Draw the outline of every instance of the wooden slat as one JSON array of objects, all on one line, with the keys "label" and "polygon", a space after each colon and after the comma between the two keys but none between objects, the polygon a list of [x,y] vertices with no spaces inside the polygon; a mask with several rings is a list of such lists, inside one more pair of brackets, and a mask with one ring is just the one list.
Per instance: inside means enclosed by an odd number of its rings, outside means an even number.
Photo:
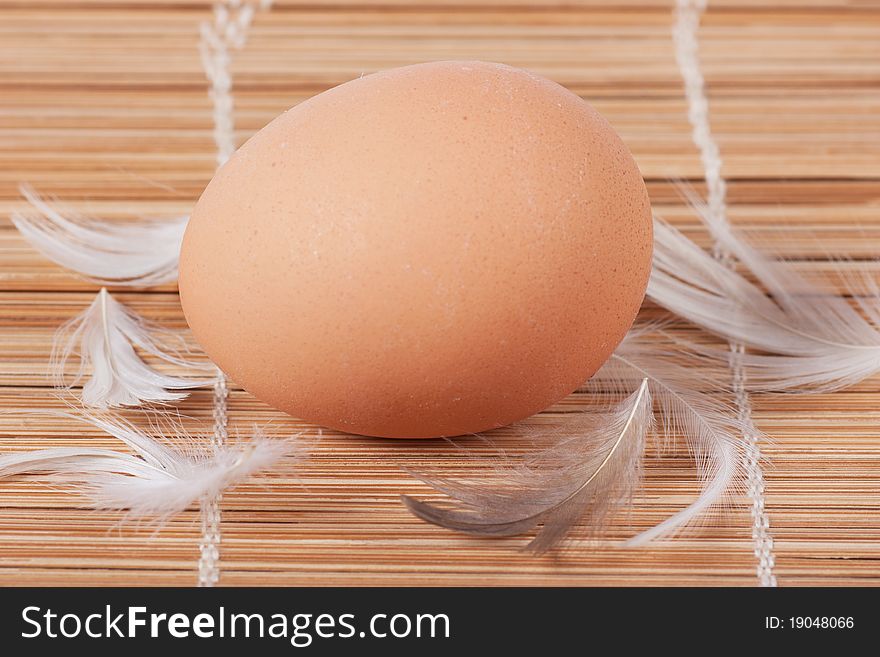
[{"label": "wooden slat", "polygon": [[[20,204],[16,186],[26,181],[83,213],[118,219],[186,214],[212,175],[214,159],[210,105],[196,47],[199,21],[210,18],[210,0],[31,0],[3,2],[0,11],[0,451],[25,450],[55,445],[115,446],[110,438],[69,420],[29,412],[64,406],[45,381],[54,327],[83,309],[97,290],[32,252],[6,219]],[[756,582],[749,513],[740,499],[700,530],[641,550],[576,544],[561,553],[537,558],[521,552],[522,538],[488,541],[462,537],[415,520],[399,504],[399,493],[428,494],[427,489],[404,474],[401,467],[440,463],[454,473],[481,467],[479,459],[463,458],[441,441],[410,443],[325,433],[271,409],[237,388],[229,400],[233,431],[267,423],[273,433],[298,434],[313,454],[305,464],[292,460],[224,497],[223,583],[234,584],[752,585]],[[671,36],[671,1],[655,0],[609,3],[599,0],[433,0],[423,3],[284,0],[256,19],[247,48],[235,59],[237,138],[242,141],[286,108],[363,72],[425,60],[468,57],[506,61],[553,77],[593,102],[614,124],[637,157],[657,211],[704,245],[709,243],[671,181],[682,177],[701,189],[702,165],[693,146]],[[755,231],[809,274],[828,271],[828,256],[865,259],[880,254],[880,3],[838,0],[725,1],[712,3],[700,33],[714,131],[721,147],[733,221]],[[753,399],[755,420],[768,434],[767,504],[776,545],[777,572],[781,585],[880,584],[880,380],[871,379],[840,393],[807,397],[760,395]],[[182,514],[160,530],[85,509],[77,498],[29,479],[0,481],[0,584],[193,584],[199,536],[197,511]],[[683,446],[648,461],[645,488],[629,518],[613,526],[610,538],[622,538],[685,505],[696,490],[693,466]],[[119,293],[135,310],[172,327],[185,325],[173,284],[149,291]],[[182,422],[195,432],[210,427],[211,393],[199,390],[181,405]],[[533,420],[544,423],[592,401],[580,392]],[[523,439],[503,430],[496,439],[513,452],[527,449]],[[674,324],[673,332],[695,336],[693,328]],[[664,316],[646,303],[643,318]],[[480,455],[483,446],[471,443],[467,454]]]}]

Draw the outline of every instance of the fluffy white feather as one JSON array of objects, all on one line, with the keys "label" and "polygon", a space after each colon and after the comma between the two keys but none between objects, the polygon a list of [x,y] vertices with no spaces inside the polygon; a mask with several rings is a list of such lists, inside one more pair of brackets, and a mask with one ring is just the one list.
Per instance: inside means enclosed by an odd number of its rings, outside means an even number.
[{"label": "fluffy white feather", "polygon": [[48,258],[92,281],[105,284],[145,287],[175,281],[177,277],[180,248],[188,217],[129,222],[107,221],[78,216],[74,213],[63,213],[55,206],[47,202],[27,186],[21,185],[20,191],[30,204],[30,209],[13,213],[11,217],[13,223],[30,244]]},{"label": "fluffy white feather", "polygon": [[607,517],[630,499],[639,482],[646,435],[651,425],[651,396],[646,379],[636,391],[606,414],[580,412],[565,421],[554,444],[531,458],[523,468],[504,457],[496,464],[495,473],[506,482],[500,487],[491,482],[479,481],[458,482],[433,474],[416,474],[420,479],[451,497],[455,505],[442,507],[403,496],[404,503],[416,516],[438,525],[480,536],[512,536],[542,526],[528,547],[535,552],[545,552],[562,540],[579,520],[585,519],[592,533],[598,533],[604,526]]},{"label": "fluffy white feather", "polygon": [[[71,388],[84,380],[81,397],[85,405],[98,408],[139,405],[145,402],[168,402],[178,400],[187,395],[179,390],[205,385],[206,380],[175,377],[159,373],[144,362],[135,350],[136,347],[167,362],[185,367],[204,369],[208,367],[185,360],[180,354],[186,348],[180,336],[140,317],[120,303],[103,287],[95,299],[85,311],[59,328],[55,336],[50,364],[53,380],[57,387]],[[76,368],[71,366],[72,356],[78,356]]]},{"label": "fluffy white feather", "polygon": [[0,455],[0,478],[26,474],[41,474],[56,482],[63,482],[86,496],[96,509],[127,510],[133,517],[152,517],[164,520],[184,510],[201,499],[214,496],[238,484],[254,473],[265,469],[293,450],[290,442],[265,438],[258,430],[250,440],[218,447],[185,435],[177,435],[173,447],[162,444],[124,420],[87,414],[82,416],[65,413],[58,414],[83,420],[110,434],[130,447],[134,453],[81,447],[57,448]]},{"label": "fluffy white feather", "polygon": [[653,326],[632,329],[608,362],[595,377],[596,382],[630,379],[634,376],[647,378],[658,407],[660,447],[672,440],[684,439],[694,460],[701,487],[698,497],[688,506],[655,526],[643,531],[628,541],[628,545],[642,545],[657,538],[671,535],[688,526],[704,521],[713,510],[725,503],[733,492],[742,486],[744,475],[742,470],[743,436],[746,431],[757,431],[748,419],[740,417],[725,398],[727,382],[709,373],[703,373],[693,367],[693,361],[674,343],[662,343],[663,333]]},{"label": "fluffy white feather", "polygon": [[[741,356],[749,388],[755,390],[834,390],[853,384],[880,371],[880,295],[876,281],[866,274],[849,272],[839,277],[849,283],[850,291],[856,299],[856,307],[844,296],[826,291],[830,286],[806,280],[789,262],[771,257],[752,246],[740,233],[727,226],[709,221],[700,213],[719,246],[748,268],[756,280],[756,284],[717,261],[680,233],[659,219],[655,220],[655,259],[647,295],[663,307],[718,335],[765,353],[747,353]],[[694,353],[718,360],[727,360],[727,351],[690,343]]]},{"label": "fluffy white feather", "polygon": [[436,474],[420,473],[415,476],[453,499],[453,506],[441,506],[403,496],[404,503],[416,516],[437,525],[480,536],[509,536],[527,532],[537,526],[542,526],[528,547],[535,552],[547,551],[563,539],[579,520],[585,520],[592,535],[600,532],[607,517],[630,499],[639,482],[646,437],[652,423],[652,401],[646,378],[634,393],[605,414],[578,412],[563,424],[564,437],[531,458],[523,468],[504,456],[495,465],[495,473],[503,484],[481,481],[455,481]]},{"label": "fluffy white feather", "polygon": [[[743,486],[744,435],[757,432],[751,421],[733,408],[726,370],[704,371],[694,367],[695,354],[667,337],[661,325],[650,324],[634,327],[602,369],[585,386],[596,395],[617,395],[642,381],[639,391],[623,401],[597,424],[595,413],[575,413],[562,424],[555,444],[531,458],[544,467],[517,470],[504,455],[492,461],[499,482],[493,485],[482,481],[454,481],[434,473],[415,473],[417,477],[453,499],[456,505],[450,508],[403,498],[409,509],[421,518],[442,526],[479,535],[510,535],[525,532],[540,524],[545,525],[530,547],[539,551],[546,550],[562,539],[579,517],[587,516],[596,529],[608,510],[621,505],[634,489],[646,435],[654,424],[642,414],[651,412],[652,400],[658,411],[655,431],[661,451],[674,440],[684,440],[694,461],[701,488],[695,500],[677,513],[628,540],[626,545],[639,546],[705,521]],[[615,461],[606,463],[603,470],[621,483],[617,493],[605,478],[589,479],[616,443]],[[627,440],[616,444],[626,416],[639,418],[630,425]]]}]

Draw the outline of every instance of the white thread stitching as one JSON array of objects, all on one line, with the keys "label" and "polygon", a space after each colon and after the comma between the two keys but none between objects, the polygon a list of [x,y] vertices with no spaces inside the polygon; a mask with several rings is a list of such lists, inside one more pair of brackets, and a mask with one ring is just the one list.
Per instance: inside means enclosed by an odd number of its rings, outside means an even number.
[{"label": "white thread stitching", "polygon": [[[719,148],[710,131],[708,99],[705,90],[705,82],[700,68],[698,39],[697,34],[701,17],[707,6],[707,0],[677,0],[673,33],[676,50],[676,59],[684,84],[693,141],[699,150],[708,192],[707,211],[711,220],[723,224],[728,222],[726,207],[726,184],[721,172],[722,162]],[[777,587],[777,581],[773,571],[775,564],[769,518],[765,508],[765,488],[758,432],[747,430],[744,435],[746,446],[743,458],[747,479],[747,495],[751,501],[752,535],[755,555],[758,561],[756,569],[760,586]],[[751,406],[745,386],[745,374],[742,362],[745,347],[740,343],[730,342],[730,367],[738,418],[752,428]],[[733,267],[732,256],[715,243],[714,256],[728,266]]]},{"label": "white thread stitching", "polygon": [[[271,5],[271,0],[225,0],[214,5],[214,21],[201,24],[199,45],[202,64],[206,76],[211,85],[209,91],[213,109],[213,137],[217,150],[216,162],[219,169],[235,151],[234,121],[230,48],[239,49],[245,45],[248,29],[253,19],[256,4],[266,11]],[[198,585],[205,587],[215,586],[220,580],[221,508],[222,494],[201,501],[201,525],[202,535],[199,548],[200,554],[198,565]],[[222,446],[228,437],[228,415],[227,410],[228,390],[226,376],[218,367],[213,396],[213,417],[214,421],[212,443],[215,448]]]},{"label": "white thread stitching", "polygon": [[[203,499],[201,505],[201,519],[202,539],[199,547],[200,555],[198,566],[198,586],[210,587],[219,583],[220,571],[221,514],[220,504],[223,496],[219,494],[213,497]],[[225,374],[218,368],[214,386],[213,407],[213,427],[212,444],[216,449],[225,443],[228,436],[228,420],[227,411],[228,389]]]}]

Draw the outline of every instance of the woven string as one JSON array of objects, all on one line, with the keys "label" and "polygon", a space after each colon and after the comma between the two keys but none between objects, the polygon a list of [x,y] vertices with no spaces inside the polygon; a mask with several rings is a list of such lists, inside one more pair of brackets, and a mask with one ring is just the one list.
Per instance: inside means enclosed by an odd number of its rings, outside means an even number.
[{"label": "woven string", "polygon": [[[200,54],[204,72],[210,84],[209,94],[213,108],[213,137],[217,151],[216,159],[218,168],[228,160],[235,150],[234,121],[234,99],[232,93],[231,50],[243,48],[257,6],[262,9],[268,9],[272,1],[262,0],[225,0],[214,5],[214,21],[201,24]],[[215,586],[220,580],[221,510],[222,496],[218,495],[201,501],[201,527],[202,533],[198,566],[198,586]],[[228,415],[227,411],[228,389],[225,374],[217,368],[213,399],[213,427],[212,442],[215,448],[224,445],[228,435]]]},{"label": "woven string", "polygon": [[[726,204],[726,184],[721,172],[722,164],[719,148],[710,130],[708,99],[705,90],[705,83],[700,67],[697,33],[702,15],[707,5],[707,0],[677,0],[673,32],[678,66],[683,80],[688,107],[688,116],[692,129],[692,138],[700,153],[708,192],[707,209],[710,221],[722,224],[728,223]],[[741,343],[731,341],[729,359],[735,403],[738,416],[747,428],[743,435],[745,446],[743,461],[747,479],[747,494],[751,502],[752,532],[754,551],[757,561],[757,576],[761,586],[775,587],[778,583],[773,572],[775,562],[769,517],[766,511],[764,494],[765,488],[758,431],[754,429],[742,358],[745,350]],[[733,267],[732,256],[715,243],[714,256],[729,267]]]}]

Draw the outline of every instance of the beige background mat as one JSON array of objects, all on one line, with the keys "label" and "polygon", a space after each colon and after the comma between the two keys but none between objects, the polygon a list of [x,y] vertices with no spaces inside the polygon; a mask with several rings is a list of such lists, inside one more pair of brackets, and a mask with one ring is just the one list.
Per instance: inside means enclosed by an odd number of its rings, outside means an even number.
[{"label": "beige background mat", "polygon": [[[199,23],[212,15],[207,0],[137,2],[104,0],[2,0],[0,4],[0,410],[0,451],[76,444],[116,447],[111,439],[67,420],[22,416],[17,410],[60,406],[46,380],[46,363],[56,325],[84,309],[98,289],[45,260],[25,243],[7,217],[21,202],[16,187],[24,181],[98,218],[186,214],[212,175],[215,160],[210,103],[197,49]],[[745,499],[701,529],[641,550],[580,545],[541,558],[522,553],[523,538],[484,541],[454,534],[416,520],[399,504],[399,493],[427,494],[427,489],[401,472],[400,465],[442,464],[451,474],[479,466],[441,441],[398,442],[318,432],[234,389],[228,407],[233,432],[269,422],[273,431],[297,433],[314,448],[309,463],[285,462],[279,470],[226,494],[223,502],[221,584],[757,585],[750,510]],[[703,167],[693,142],[671,28],[674,19],[671,2],[440,0],[422,3],[283,0],[254,19],[248,44],[234,59],[237,139],[239,143],[283,110],[329,87],[370,71],[427,60],[472,58],[503,61],[551,77],[590,100],[612,122],[632,150],[645,176],[656,211],[707,244],[669,179],[685,178],[702,190]],[[712,126],[723,160],[732,222],[767,233],[789,221],[794,231],[780,246],[807,271],[822,271],[826,249],[859,258],[880,255],[880,5],[873,2],[742,2],[712,2],[698,30]],[[779,585],[880,584],[880,378],[842,392],[808,397],[754,396],[754,421],[775,440],[764,447],[767,506]],[[88,511],[77,498],[32,479],[0,481],[0,584],[195,585],[201,531],[198,510],[186,511],[160,530],[120,521],[120,515]],[[630,517],[611,530],[611,538],[625,537],[685,505],[696,490],[693,466],[684,450],[648,459],[645,486]],[[139,312],[174,327],[184,324],[174,286],[141,291],[120,290],[117,296]],[[196,391],[180,408],[195,429],[210,429],[211,391]],[[546,415],[572,411],[588,401],[576,393]],[[822,232],[821,246],[799,237],[798,226]],[[661,311],[646,304],[643,317],[660,317]]]}]

